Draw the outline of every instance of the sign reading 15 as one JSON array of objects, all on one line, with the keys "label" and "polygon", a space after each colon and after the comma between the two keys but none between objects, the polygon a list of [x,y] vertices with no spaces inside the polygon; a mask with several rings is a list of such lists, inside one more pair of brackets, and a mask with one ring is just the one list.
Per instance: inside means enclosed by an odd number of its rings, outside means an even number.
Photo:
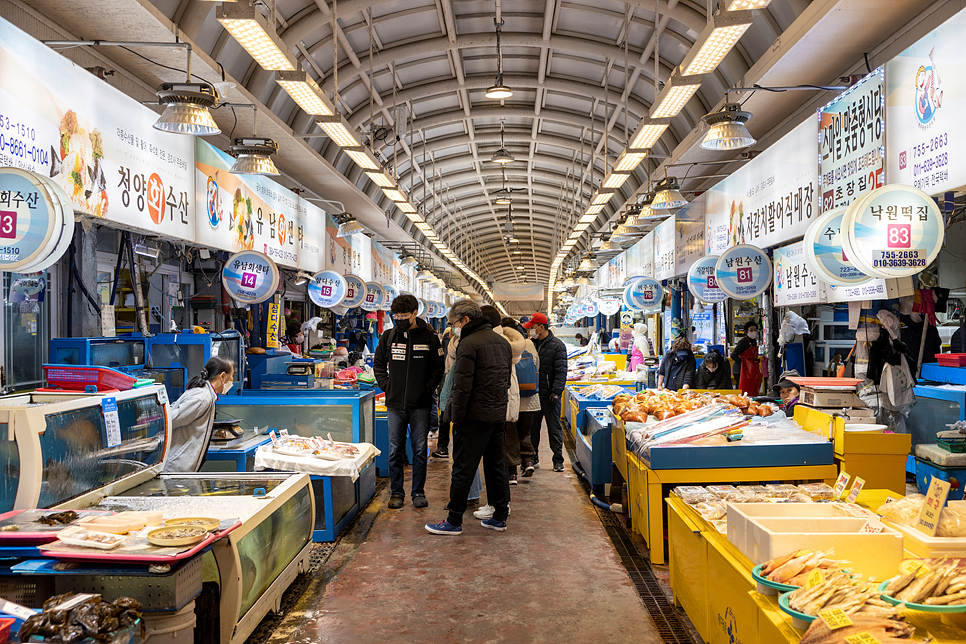
[{"label": "sign reading 15", "polygon": [[323,285],[319,287],[321,293],[323,297],[330,297],[332,293],[332,287],[327,285]]}]

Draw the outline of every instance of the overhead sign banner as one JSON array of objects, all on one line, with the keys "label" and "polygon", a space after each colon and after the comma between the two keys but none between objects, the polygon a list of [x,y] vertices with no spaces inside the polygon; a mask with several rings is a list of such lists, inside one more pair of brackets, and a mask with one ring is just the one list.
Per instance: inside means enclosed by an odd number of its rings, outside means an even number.
[{"label": "overhead sign banner", "polygon": [[816,120],[809,118],[736,172],[706,192],[706,235],[712,242],[712,247],[705,249],[711,254],[722,254],[731,246],[748,244],[763,248],[780,245],[803,235],[818,210],[818,167],[816,163],[818,152]]},{"label": "overhead sign banner", "polygon": [[821,210],[825,212],[837,207],[848,205],[861,194],[884,185],[885,99],[885,69],[880,67],[818,111]]},{"label": "overhead sign banner", "polygon": [[966,109],[966,80],[961,72],[966,61],[962,35],[966,29],[966,11],[961,11],[886,64],[887,158],[886,165],[889,182],[911,185],[932,195],[966,185],[966,128],[962,128],[962,115]]},{"label": "overhead sign banner", "polygon": [[274,261],[269,257],[257,251],[242,251],[231,256],[223,268],[223,286],[234,299],[243,304],[256,304],[270,299],[277,290],[280,276],[278,268]]},{"label": "overhead sign banner", "polygon": [[693,264],[705,255],[705,199],[702,195],[677,212],[674,217],[675,223],[675,276],[686,275]]},{"label": "overhead sign banner", "polygon": [[934,261],[941,250],[945,234],[945,221],[935,202],[929,195],[914,187],[894,184],[873,191],[851,205],[843,217],[843,250],[864,273],[881,278],[895,278],[912,276],[922,271]]},{"label": "overhead sign banner", "polygon": [[348,287],[344,277],[336,271],[322,271],[313,276],[308,283],[308,295],[312,302],[321,307],[328,308],[340,305],[346,297]]},{"label": "overhead sign banner", "polygon": [[772,279],[772,265],[767,255],[762,249],[749,245],[738,245],[725,250],[718,259],[715,268],[718,285],[728,296],[738,300],[745,300],[752,299],[766,290]]},{"label": "overhead sign banner", "polygon": [[799,242],[774,250],[774,306],[796,306],[819,303],[821,299],[822,284],[808,267],[805,261],[803,242]]},{"label": "overhead sign banner", "polygon": [[379,243],[371,239],[372,267],[372,280],[383,286],[393,284],[395,279],[394,272],[394,267],[396,258],[394,252],[390,249]]},{"label": "overhead sign banner", "polygon": [[296,225],[296,243],[298,258],[298,269],[314,274],[325,269],[325,237],[326,215],[324,210],[300,197],[298,204],[298,221]]},{"label": "overhead sign banner", "polygon": [[625,252],[625,279],[637,276],[653,275],[653,233],[650,233]]},{"label": "overhead sign banner", "polygon": [[267,177],[258,175],[236,175],[229,172],[235,159],[198,138],[195,154],[197,201],[205,206],[197,218],[194,234],[195,241],[210,247],[235,252],[243,250],[256,250],[272,258],[276,263],[290,267],[298,267],[298,236],[304,232],[299,228],[298,215],[300,209],[298,196]]},{"label": "overhead sign banner", "polygon": [[687,282],[689,290],[694,297],[705,303],[711,304],[725,301],[728,297],[718,286],[715,272],[718,256],[714,255],[709,255],[697,261],[690,267],[687,277]]},{"label": "overhead sign banner", "polygon": [[498,301],[543,301],[545,292],[543,285],[532,283],[496,282],[492,288],[494,295],[494,299]]},{"label": "overhead sign banner", "polygon": [[658,224],[654,230],[653,248],[654,266],[652,276],[658,280],[665,280],[675,276],[676,227],[674,216]]},{"label": "overhead sign banner", "polygon": [[190,240],[193,236],[195,207],[192,169],[195,137],[164,132],[152,128],[159,115],[5,21],[0,19],[0,102],[3,118],[0,164],[33,171],[51,179],[64,189],[71,202],[71,210],[152,234]]},{"label": "overhead sign banner", "polygon": [[344,275],[354,274],[366,281],[371,281],[372,267],[371,240],[364,234],[356,234],[345,237],[338,237],[338,225],[333,217],[327,213],[326,218],[326,254],[327,268],[339,272]]}]

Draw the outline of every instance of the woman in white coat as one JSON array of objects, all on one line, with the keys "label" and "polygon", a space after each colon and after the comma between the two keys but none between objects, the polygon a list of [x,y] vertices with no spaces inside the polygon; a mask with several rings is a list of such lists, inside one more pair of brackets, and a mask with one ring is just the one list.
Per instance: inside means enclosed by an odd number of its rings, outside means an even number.
[{"label": "woman in white coat", "polygon": [[164,471],[166,473],[198,472],[204,462],[211,438],[215,414],[215,404],[219,395],[226,393],[231,389],[233,382],[233,364],[223,357],[214,356],[206,364],[199,375],[189,381],[187,390],[171,405],[172,429]]}]

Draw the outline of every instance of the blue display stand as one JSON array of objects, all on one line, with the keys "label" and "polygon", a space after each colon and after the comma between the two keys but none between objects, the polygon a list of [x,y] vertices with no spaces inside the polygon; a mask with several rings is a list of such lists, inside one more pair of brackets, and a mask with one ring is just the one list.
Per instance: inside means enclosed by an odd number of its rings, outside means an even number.
[{"label": "blue display stand", "polygon": [[270,442],[270,437],[262,433],[255,435],[248,431],[243,436],[227,443],[211,443],[207,452],[205,462],[200,471],[211,472],[254,472],[254,461],[255,453],[259,447]]},{"label": "blue display stand", "polygon": [[[375,459],[376,472],[376,476],[380,478],[389,478],[389,455],[388,418],[386,412],[379,412],[376,414],[374,446],[381,452]],[[407,439],[405,444],[408,463],[413,463],[413,455],[411,442]],[[428,453],[431,451],[427,448]]]},{"label": "blue display stand", "polygon": [[333,542],[346,526],[374,496],[376,485],[376,470],[374,462],[370,461],[362,471],[359,478],[353,483],[348,477],[310,476],[316,505],[316,518],[313,534],[313,542]]},{"label": "blue display stand", "polygon": [[944,467],[927,460],[916,457],[916,478],[918,491],[925,495],[934,477],[950,483],[950,490],[946,500],[955,501],[961,501],[964,497],[964,482],[966,482],[966,468]]},{"label": "blue display stand", "polygon": [[[611,406],[611,399],[604,400],[581,396],[580,391],[588,385],[571,385],[566,387],[565,395],[566,406],[564,412],[565,422],[574,435],[579,435],[586,423],[586,411],[591,408],[606,408]],[[629,394],[634,394],[629,390],[625,391]]]},{"label": "blue display stand", "polygon": [[576,453],[578,461],[595,489],[600,488],[611,483],[612,456],[611,435],[612,416],[609,410],[605,408],[591,408],[586,410],[586,418],[585,429],[577,433],[576,440]]}]

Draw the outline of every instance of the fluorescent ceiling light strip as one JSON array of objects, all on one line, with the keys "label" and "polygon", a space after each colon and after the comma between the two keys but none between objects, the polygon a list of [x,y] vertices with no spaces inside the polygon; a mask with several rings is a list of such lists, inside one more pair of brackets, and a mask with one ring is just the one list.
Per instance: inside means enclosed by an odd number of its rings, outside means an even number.
[{"label": "fluorescent ceiling light strip", "polygon": [[[651,118],[668,118],[676,116],[691,98],[700,86],[700,84],[693,84],[691,85],[679,85],[673,86],[668,90],[664,94],[659,103],[651,114]],[[640,147],[650,147],[641,143]]]},{"label": "fluorescent ceiling light strip", "polygon": [[603,209],[603,205],[590,205],[585,211],[585,215],[595,215],[599,213]]},{"label": "fluorescent ceiling light strip", "polygon": [[629,174],[618,173],[616,172],[611,174],[608,178],[606,178],[601,187],[605,189],[616,189],[623,185],[629,178]]},{"label": "fluorescent ceiling light strip", "polygon": [[765,8],[770,4],[771,0],[732,0],[727,6],[728,11],[748,10]]},{"label": "fluorescent ceiling light strip", "polygon": [[713,71],[720,63],[750,26],[751,22],[743,24],[734,24],[713,29],[682,73],[685,76],[707,73]]},{"label": "fluorescent ceiling light strip", "polygon": [[324,116],[330,116],[334,113],[324,99],[322,91],[314,80],[304,71],[276,71],[275,76],[276,83],[283,88],[302,110],[311,115]]},{"label": "fluorescent ceiling light strip", "polygon": [[646,156],[644,153],[629,153],[625,151],[618,160],[613,169],[616,172],[630,172],[636,168]]},{"label": "fluorescent ceiling light strip", "polygon": [[[396,205],[402,212],[408,216],[410,215],[417,214],[417,210],[411,203],[407,202],[396,203]],[[417,216],[417,219],[421,220],[422,218]],[[410,219],[414,219],[411,216]]]},{"label": "fluorescent ceiling light strip", "polygon": [[631,142],[630,147],[638,149],[645,149],[653,147],[653,146],[668,127],[668,124],[662,123],[650,123],[639,126]]},{"label": "fluorescent ceiling light strip", "polygon": [[370,155],[363,151],[355,150],[346,150],[345,152],[356,164],[358,166],[364,170],[380,170],[380,165],[370,157]]},{"label": "fluorescent ceiling light strip", "polygon": [[340,122],[336,123],[320,123],[319,125],[321,128],[333,142],[340,147],[354,147],[359,145],[359,143],[353,134]]},{"label": "fluorescent ceiling light strip", "polygon": [[279,45],[274,29],[270,28],[267,21],[255,7],[251,6],[226,7],[223,5],[218,8],[217,19],[232,36],[252,57],[265,70],[294,70],[295,68],[290,56],[283,51]]},{"label": "fluorescent ceiling light strip", "polygon": [[593,206],[602,206],[608,203],[613,197],[613,193],[599,193],[593,200],[591,204]]},{"label": "fluorescent ceiling light strip", "polygon": [[382,190],[385,196],[395,202],[404,202],[408,201],[408,197],[402,192],[399,190],[385,188]]},{"label": "fluorescent ceiling light strip", "polygon": [[580,223],[576,226],[575,227],[575,231],[581,231],[581,232],[587,229],[592,224],[588,223]]},{"label": "fluorescent ceiling light strip", "polygon": [[383,172],[373,171],[367,171],[365,174],[377,185],[383,188],[391,188],[396,185],[394,180]]},{"label": "fluorescent ceiling light strip", "polygon": [[582,224],[586,223],[588,224],[593,223],[597,220],[598,216],[597,214],[588,214],[580,218],[579,222]]}]

